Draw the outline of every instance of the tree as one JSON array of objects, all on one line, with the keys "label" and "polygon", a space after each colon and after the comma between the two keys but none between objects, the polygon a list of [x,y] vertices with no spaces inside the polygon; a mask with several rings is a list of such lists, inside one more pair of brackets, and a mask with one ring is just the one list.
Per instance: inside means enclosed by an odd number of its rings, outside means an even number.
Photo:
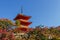
[{"label": "tree", "polygon": [[7,29],[7,31],[10,27],[11,30],[13,26],[14,26],[12,21],[7,19],[0,19],[0,27],[3,29]]}]

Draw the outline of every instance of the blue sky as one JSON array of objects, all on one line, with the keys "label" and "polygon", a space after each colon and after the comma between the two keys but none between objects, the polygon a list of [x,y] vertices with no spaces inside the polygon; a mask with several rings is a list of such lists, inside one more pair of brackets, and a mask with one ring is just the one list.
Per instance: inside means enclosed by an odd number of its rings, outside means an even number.
[{"label": "blue sky", "polygon": [[22,4],[23,6],[23,14],[28,15],[33,17],[29,20],[33,22],[30,27],[34,27],[39,25],[42,24],[46,26],[50,26],[48,27],[53,26],[59,26],[60,24],[60,0],[0,0],[0,18],[9,18],[7,19],[13,20],[16,16],[19,12],[20,14],[21,9],[20,11]]}]

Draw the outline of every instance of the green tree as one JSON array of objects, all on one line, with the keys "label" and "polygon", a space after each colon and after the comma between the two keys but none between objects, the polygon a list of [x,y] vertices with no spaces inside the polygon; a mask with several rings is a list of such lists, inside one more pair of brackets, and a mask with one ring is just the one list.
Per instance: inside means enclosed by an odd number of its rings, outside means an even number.
[{"label": "green tree", "polygon": [[16,26],[20,26],[20,21],[18,20],[15,21]]}]

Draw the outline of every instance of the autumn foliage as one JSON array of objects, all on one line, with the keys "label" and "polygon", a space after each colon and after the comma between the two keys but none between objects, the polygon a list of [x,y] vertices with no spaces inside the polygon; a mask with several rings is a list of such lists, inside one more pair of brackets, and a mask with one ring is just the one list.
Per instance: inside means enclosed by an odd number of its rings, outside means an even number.
[{"label": "autumn foliage", "polygon": [[60,26],[54,27],[55,26],[47,28],[49,27],[47,26],[45,26],[39,25],[34,28],[28,28],[28,30],[26,31],[17,30],[18,26],[20,26],[18,21],[16,22],[12,22],[11,20],[5,19],[0,19],[0,40],[60,40]]}]

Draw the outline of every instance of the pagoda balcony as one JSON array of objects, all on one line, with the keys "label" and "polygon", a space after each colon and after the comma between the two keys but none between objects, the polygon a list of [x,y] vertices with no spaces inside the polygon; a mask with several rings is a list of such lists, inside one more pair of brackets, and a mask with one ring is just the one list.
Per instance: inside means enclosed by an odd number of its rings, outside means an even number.
[{"label": "pagoda balcony", "polygon": [[20,25],[20,28],[30,28],[28,26]]},{"label": "pagoda balcony", "polygon": [[19,21],[28,22],[28,20],[19,19]]}]

